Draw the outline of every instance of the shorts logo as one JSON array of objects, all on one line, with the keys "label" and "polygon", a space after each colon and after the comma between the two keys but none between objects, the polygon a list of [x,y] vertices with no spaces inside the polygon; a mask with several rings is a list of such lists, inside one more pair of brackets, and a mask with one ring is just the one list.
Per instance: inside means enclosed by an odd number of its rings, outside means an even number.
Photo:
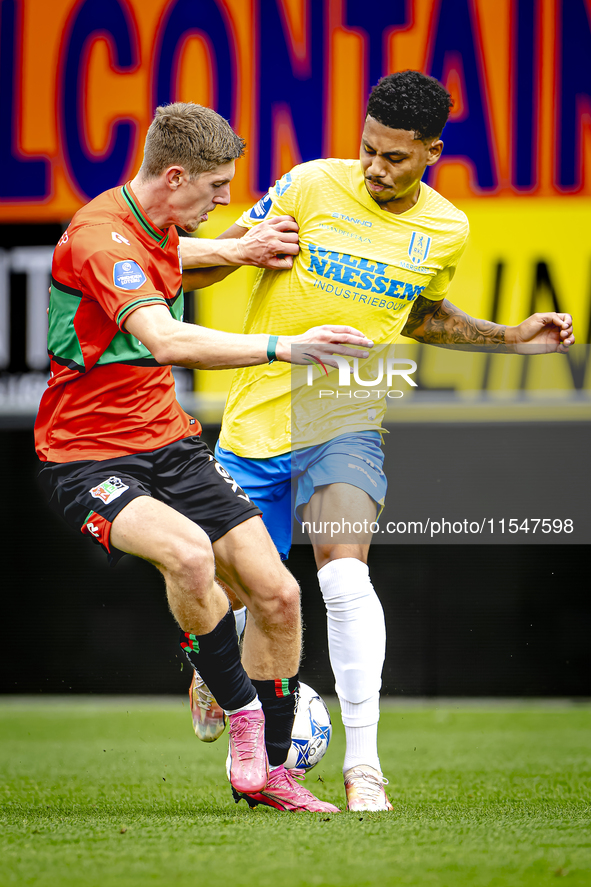
[{"label": "shorts logo", "polygon": [[223,466],[214,459],[213,455],[209,455],[209,462],[214,464],[216,472],[224,479],[224,481],[231,486],[232,492],[236,493],[237,497],[245,501],[250,503],[250,499],[248,496],[231,476]]},{"label": "shorts logo", "polygon": [[408,252],[411,262],[415,265],[421,265],[427,258],[430,248],[432,238],[419,232],[414,231],[411,236]]},{"label": "shorts logo", "polygon": [[113,476],[100,484],[89,491],[92,496],[107,504],[120,496],[126,490],[130,488],[117,477]]},{"label": "shorts logo", "polygon": [[113,280],[115,285],[120,288],[128,290],[133,290],[137,289],[145,283],[147,278],[140,266],[134,260],[126,260],[124,261],[116,262],[113,269]]},{"label": "shorts logo", "polygon": [[366,470],[366,469],[361,466],[352,463],[348,463],[347,467],[351,469],[357,470],[363,473],[369,480],[373,486],[377,488],[377,483]]}]

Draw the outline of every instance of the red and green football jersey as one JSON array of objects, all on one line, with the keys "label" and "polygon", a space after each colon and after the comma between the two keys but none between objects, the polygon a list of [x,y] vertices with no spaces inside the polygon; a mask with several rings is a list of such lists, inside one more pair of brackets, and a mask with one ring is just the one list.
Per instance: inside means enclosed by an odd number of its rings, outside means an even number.
[{"label": "red and green football jersey", "polygon": [[166,305],[175,319],[182,320],[183,298],[177,229],[160,230],[146,216],[128,184],[99,195],[76,214],[54,251],[49,316],[48,348],[51,360],[51,377],[41,402],[35,428],[36,450],[41,461],[66,462],[91,459],[103,460],[141,451],[150,451],[201,431],[199,424],[185,413],[177,402],[171,367],[159,365],[145,345],[122,329],[125,321],[136,308],[156,304]]}]

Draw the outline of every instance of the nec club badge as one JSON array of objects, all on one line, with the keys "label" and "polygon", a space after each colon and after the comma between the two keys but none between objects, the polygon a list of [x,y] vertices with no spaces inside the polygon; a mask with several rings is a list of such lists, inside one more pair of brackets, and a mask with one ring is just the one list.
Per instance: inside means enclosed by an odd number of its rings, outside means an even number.
[{"label": "nec club badge", "polygon": [[136,290],[146,282],[146,276],[138,263],[132,260],[123,260],[115,263],[113,270],[113,280],[115,285],[119,288],[130,290]]},{"label": "nec club badge", "polygon": [[411,262],[415,265],[421,265],[427,258],[430,248],[431,242],[431,238],[425,234],[415,231],[414,231],[411,236],[408,252]]},{"label": "nec club badge", "polygon": [[104,503],[107,504],[120,496],[124,491],[129,489],[128,485],[124,484],[120,478],[112,476],[100,484],[89,491],[92,497],[99,499]]}]

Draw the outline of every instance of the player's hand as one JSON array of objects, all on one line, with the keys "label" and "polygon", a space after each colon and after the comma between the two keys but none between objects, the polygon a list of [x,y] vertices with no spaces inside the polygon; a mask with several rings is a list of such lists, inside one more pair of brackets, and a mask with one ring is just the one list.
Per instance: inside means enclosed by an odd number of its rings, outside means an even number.
[{"label": "player's hand", "polygon": [[279,270],[285,270],[291,268],[293,264],[293,259],[299,252],[298,226],[294,219],[289,216],[282,216],[264,221],[250,229],[237,242],[237,247],[242,264],[253,265],[257,267]]},{"label": "player's hand", "polygon": [[557,352],[566,354],[575,341],[571,315],[564,313],[548,312],[534,314],[515,327],[511,328],[511,336],[507,335],[507,344],[512,345],[515,352],[525,354]]},{"label": "player's hand", "polygon": [[311,329],[298,336],[280,336],[275,350],[278,359],[287,362],[303,365],[311,364],[317,361],[329,366],[338,367],[338,362],[334,359],[333,354],[363,358],[367,358],[374,343],[361,332],[353,327],[338,325],[322,325]]}]

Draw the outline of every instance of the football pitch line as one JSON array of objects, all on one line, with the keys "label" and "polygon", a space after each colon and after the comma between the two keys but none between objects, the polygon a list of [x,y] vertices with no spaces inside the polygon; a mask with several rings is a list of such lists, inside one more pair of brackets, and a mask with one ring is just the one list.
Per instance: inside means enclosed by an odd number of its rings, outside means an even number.
[{"label": "football pitch line", "polygon": [[[226,740],[204,745],[193,737],[187,701],[178,698],[118,697],[6,697],[0,700],[0,886],[25,884],[43,887],[135,887],[179,885],[290,887],[365,887],[371,885],[436,885],[440,887],[536,887],[547,884],[591,885],[591,705],[565,700],[386,700],[380,726],[380,754],[395,812],[388,814],[290,814],[233,803],[224,771]],[[306,778],[310,788],[322,798],[341,805],[344,798],[340,770],[344,745],[341,721],[333,704],[334,737],[326,757]]]}]

